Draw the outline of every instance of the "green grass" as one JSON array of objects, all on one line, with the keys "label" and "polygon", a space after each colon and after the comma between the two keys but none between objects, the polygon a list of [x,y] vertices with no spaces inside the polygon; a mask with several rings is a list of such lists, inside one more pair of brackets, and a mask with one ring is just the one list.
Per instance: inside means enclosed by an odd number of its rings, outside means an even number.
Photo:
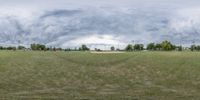
[{"label": "green grass", "polygon": [[75,100],[73,99],[80,100],[131,100],[198,100],[200,97],[200,52],[137,52],[118,54],[92,54],[88,52],[39,52],[7,51],[0,51],[0,99],[3,100]]}]

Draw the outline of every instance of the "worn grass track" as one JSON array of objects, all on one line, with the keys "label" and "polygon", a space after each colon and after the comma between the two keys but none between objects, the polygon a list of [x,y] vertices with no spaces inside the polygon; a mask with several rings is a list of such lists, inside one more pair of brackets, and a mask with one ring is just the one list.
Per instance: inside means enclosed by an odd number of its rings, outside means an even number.
[{"label": "worn grass track", "polygon": [[11,100],[70,100],[77,99],[92,100],[96,99],[109,100],[120,100],[124,99],[131,100],[187,100],[189,99],[196,100],[200,99],[200,52],[139,52],[116,54],[92,54],[88,52],[39,52],[7,51],[0,51],[0,99]]}]

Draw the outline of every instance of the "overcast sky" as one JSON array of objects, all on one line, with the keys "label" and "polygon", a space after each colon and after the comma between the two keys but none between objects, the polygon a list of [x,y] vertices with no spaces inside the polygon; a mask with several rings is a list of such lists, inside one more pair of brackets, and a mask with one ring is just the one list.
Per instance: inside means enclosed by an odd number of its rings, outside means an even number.
[{"label": "overcast sky", "polygon": [[28,45],[32,43],[41,43],[45,44],[49,46],[61,47],[65,48],[77,46],[81,44],[87,44],[91,46],[98,45],[96,44],[103,45],[105,44],[110,45],[123,45],[130,43],[134,40],[136,44],[137,43],[159,42],[163,40],[167,40],[171,41],[176,44],[181,44],[185,45],[190,44],[194,41],[200,43],[200,0],[0,0],[0,45]]}]

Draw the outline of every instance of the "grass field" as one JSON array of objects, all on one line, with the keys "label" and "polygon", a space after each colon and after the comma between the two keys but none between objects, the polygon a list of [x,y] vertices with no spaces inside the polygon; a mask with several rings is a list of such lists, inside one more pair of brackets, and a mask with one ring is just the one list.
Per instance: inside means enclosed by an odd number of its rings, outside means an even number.
[{"label": "grass field", "polygon": [[0,51],[0,100],[75,100],[73,99],[80,100],[131,100],[199,100],[200,96],[200,52],[138,52],[115,54],[94,54],[87,52],[34,52],[12,51]]}]

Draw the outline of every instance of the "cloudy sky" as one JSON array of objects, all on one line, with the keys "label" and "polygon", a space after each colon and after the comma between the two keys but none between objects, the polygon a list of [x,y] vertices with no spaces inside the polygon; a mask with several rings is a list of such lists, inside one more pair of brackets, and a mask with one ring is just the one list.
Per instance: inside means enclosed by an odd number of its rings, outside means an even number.
[{"label": "cloudy sky", "polygon": [[122,46],[133,41],[133,39],[135,43],[141,43],[145,44],[149,42],[159,42],[163,40],[168,40],[176,44],[181,44],[186,45],[191,44],[193,40],[197,43],[200,43],[200,0],[0,0],[0,45],[29,45],[32,43],[40,43],[45,44],[49,46],[61,47],[65,48],[78,46],[82,44],[86,44],[91,46],[100,45],[108,45]]}]

